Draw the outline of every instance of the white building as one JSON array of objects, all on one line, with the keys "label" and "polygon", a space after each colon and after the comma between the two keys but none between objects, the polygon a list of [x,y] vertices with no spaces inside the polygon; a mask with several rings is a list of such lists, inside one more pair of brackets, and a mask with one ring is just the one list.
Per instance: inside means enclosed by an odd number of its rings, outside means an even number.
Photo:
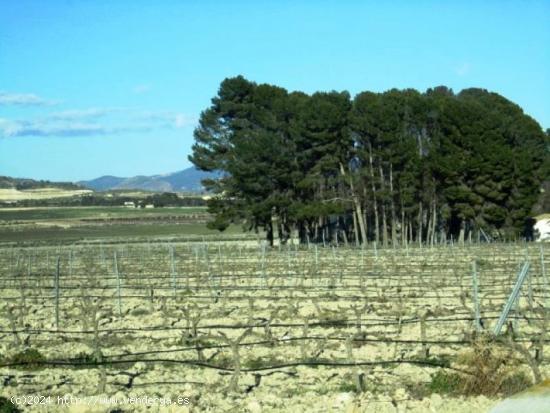
[{"label": "white building", "polygon": [[534,218],[536,221],[534,228],[535,241],[539,242],[543,241],[550,242],[550,214],[543,214],[535,217]]},{"label": "white building", "polygon": [[130,208],[135,208],[135,203],[132,201],[126,201],[125,203],[124,201],[124,206]]}]

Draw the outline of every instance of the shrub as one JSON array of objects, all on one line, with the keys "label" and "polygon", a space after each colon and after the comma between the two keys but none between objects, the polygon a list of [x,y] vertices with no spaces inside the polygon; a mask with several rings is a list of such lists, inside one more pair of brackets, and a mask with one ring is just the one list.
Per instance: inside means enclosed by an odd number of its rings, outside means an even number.
[{"label": "shrub", "polygon": [[452,372],[441,370],[432,376],[432,380],[427,387],[430,392],[435,393],[470,396],[483,395],[490,397],[499,395],[508,396],[523,390],[532,385],[532,381],[521,368],[521,363],[513,349],[502,344],[482,337],[472,342],[472,347],[458,357],[455,364],[464,372]]},{"label": "shrub", "polygon": [[495,396],[500,394],[523,390],[532,384],[525,374],[520,369],[521,363],[513,349],[502,344],[480,337],[473,342],[472,348],[467,351],[457,358],[458,363],[466,367],[470,374],[461,374],[461,393],[465,395],[476,395]]},{"label": "shrub", "polygon": [[462,380],[461,376],[458,373],[450,372],[444,370],[440,370],[433,375],[431,381],[428,386],[428,388],[431,393],[448,394],[455,395],[459,393],[460,391]]},{"label": "shrub", "polygon": [[22,411],[16,407],[10,400],[4,397],[0,396],[0,413],[19,413]]},{"label": "shrub", "polygon": [[7,364],[20,364],[20,366],[14,366],[23,369],[34,370],[42,367],[42,363],[47,360],[42,353],[35,349],[30,349],[30,348],[15,354],[9,358],[8,358],[3,361]]}]

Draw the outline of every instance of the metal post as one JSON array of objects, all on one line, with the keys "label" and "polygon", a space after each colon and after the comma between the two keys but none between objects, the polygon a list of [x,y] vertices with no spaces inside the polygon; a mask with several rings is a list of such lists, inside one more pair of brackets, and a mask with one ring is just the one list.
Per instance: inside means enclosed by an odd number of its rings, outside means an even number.
[{"label": "metal post", "polygon": [[117,254],[115,250],[114,255],[114,268],[117,281],[117,293],[118,311],[120,316],[122,315],[121,304],[121,282],[118,267]]},{"label": "metal post", "polygon": [[55,320],[56,330],[59,330],[59,288],[60,266],[60,258],[58,255],[56,265],[56,270],[54,282],[55,300]]},{"label": "metal post", "polygon": [[170,246],[170,253],[171,269],[172,285],[174,297],[176,296],[176,273],[174,257],[174,250],[173,246]]},{"label": "metal post", "polygon": [[315,268],[317,274],[318,271],[318,247],[316,243],[315,245]]},{"label": "metal post", "polygon": [[509,313],[518,298],[521,287],[528,273],[530,264],[529,262],[525,262],[520,270],[518,275],[517,280],[514,286],[511,294],[503,310],[495,327],[494,331],[494,335],[499,335]]},{"label": "metal post", "polygon": [[544,289],[544,294],[546,301],[545,305],[549,307],[550,309],[550,303],[548,279],[547,279],[545,267],[544,258],[543,246],[541,244],[540,249],[540,250],[541,272],[543,281]]},{"label": "metal post", "polygon": [[266,260],[266,245],[264,242],[262,245],[262,256],[261,265],[262,279],[264,280],[264,284],[266,288],[268,285],[265,268]]},{"label": "metal post", "polygon": [[474,311],[475,315],[474,324],[476,331],[481,331],[480,314],[480,306],[478,292],[478,282],[477,265],[475,259],[472,263],[472,279],[473,295]]}]

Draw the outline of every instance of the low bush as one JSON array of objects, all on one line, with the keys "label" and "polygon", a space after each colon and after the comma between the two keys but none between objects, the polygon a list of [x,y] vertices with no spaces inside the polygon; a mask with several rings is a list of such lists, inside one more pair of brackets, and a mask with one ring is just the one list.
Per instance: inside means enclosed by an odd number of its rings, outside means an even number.
[{"label": "low bush", "polygon": [[0,396],[0,413],[19,413],[22,411],[16,407],[10,400],[4,397]]},{"label": "low bush", "polygon": [[11,365],[15,365],[14,368],[18,368],[28,370],[35,370],[43,367],[43,362],[47,360],[44,355],[35,349],[28,348],[21,352],[15,354],[10,357],[3,359],[2,362],[4,364]]},{"label": "low bush", "polygon": [[490,397],[497,396],[508,396],[521,391],[532,385],[532,381],[521,367],[521,361],[513,349],[501,343],[493,341],[487,338],[481,337],[472,342],[472,347],[457,357],[455,365],[463,371],[451,371],[441,370],[432,376],[431,382],[427,386],[431,393],[471,396],[482,395]]}]

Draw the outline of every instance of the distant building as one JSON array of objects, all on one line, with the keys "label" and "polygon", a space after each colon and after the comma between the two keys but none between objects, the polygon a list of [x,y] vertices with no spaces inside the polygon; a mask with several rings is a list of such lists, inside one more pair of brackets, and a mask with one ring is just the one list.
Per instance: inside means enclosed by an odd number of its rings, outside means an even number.
[{"label": "distant building", "polygon": [[537,221],[534,225],[534,233],[535,241],[540,242],[544,241],[546,242],[550,242],[550,214],[543,214],[533,218]]},{"label": "distant building", "polygon": [[155,208],[154,204],[146,204],[145,207],[146,209]]},{"label": "distant building", "polygon": [[125,203],[124,201],[124,206],[130,208],[135,208],[135,203],[132,201],[126,201]]}]

